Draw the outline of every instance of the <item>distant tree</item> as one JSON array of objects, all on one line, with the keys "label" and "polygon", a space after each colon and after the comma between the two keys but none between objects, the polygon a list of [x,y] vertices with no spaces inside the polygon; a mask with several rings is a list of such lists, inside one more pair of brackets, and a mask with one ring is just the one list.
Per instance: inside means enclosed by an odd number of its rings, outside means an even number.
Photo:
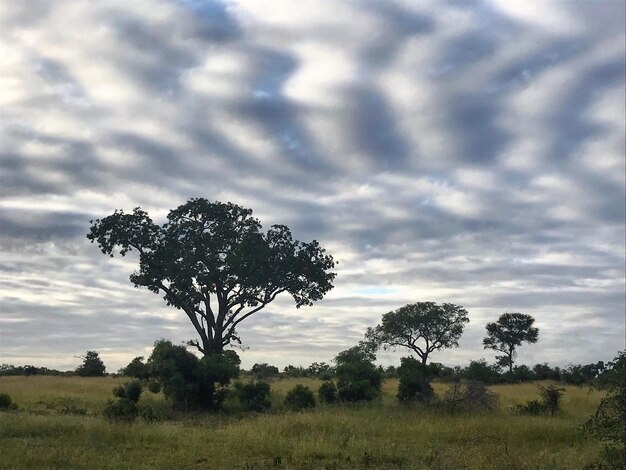
[{"label": "distant tree", "polygon": [[76,374],[80,376],[104,376],[106,368],[103,362],[100,358],[98,352],[94,351],[87,351],[85,356],[81,356],[83,362],[76,370]]},{"label": "distant tree", "polygon": [[266,379],[275,376],[279,374],[279,369],[275,366],[270,365],[266,363],[255,363],[252,367],[250,371],[255,376],[260,379]]},{"label": "distant tree", "polygon": [[367,342],[386,348],[399,346],[411,349],[419,358],[425,366],[429,355],[436,350],[453,347],[458,347],[458,341],[462,334],[465,324],[469,322],[468,313],[463,307],[449,303],[439,304],[432,302],[417,302],[387,313],[383,315],[381,323],[374,328],[369,328],[366,333]]},{"label": "distant tree", "polygon": [[482,358],[478,360],[472,360],[468,366],[463,371],[463,377],[468,380],[481,382],[487,384],[496,384],[500,379],[499,366],[489,365],[486,360]]},{"label": "distant tree", "polygon": [[539,380],[560,380],[560,370],[558,367],[552,368],[548,364],[544,363],[542,364],[536,364],[532,369],[536,379]]},{"label": "distant tree", "polygon": [[305,377],[307,374],[307,370],[300,366],[297,366],[289,365],[284,367],[282,374],[287,377]]},{"label": "distant tree", "polygon": [[519,313],[503,313],[496,322],[486,324],[487,335],[483,340],[484,349],[492,349],[505,354],[497,357],[499,363],[509,368],[509,374],[513,375],[513,366],[516,355],[516,348],[524,342],[531,343],[536,343],[538,339],[538,328],[533,327],[535,319],[530,315]]},{"label": "distant tree", "polygon": [[98,245],[102,252],[111,256],[117,250],[122,257],[133,250],[139,253],[139,270],[131,275],[130,280],[136,287],[145,286],[152,292],[162,294],[167,304],[185,311],[200,339],[189,342],[205,355],[220,354],[232,341],[241,342],[236,330],[240,323],[272,302],[280,293],[287,292],[292,296],[297,308],[320,300],[332,288],[334,260],[316,241],[305,243],[294,240],[288,227],[276,224],[262,234],[260,221],[252,216],[252,210],[230,203],[210,202],[203,198],[194,198],[168,213],[166,224],[156,225],[146,212],[136,207],[131,215],[117,209],[111,216],[92,221],[87,238]]}]

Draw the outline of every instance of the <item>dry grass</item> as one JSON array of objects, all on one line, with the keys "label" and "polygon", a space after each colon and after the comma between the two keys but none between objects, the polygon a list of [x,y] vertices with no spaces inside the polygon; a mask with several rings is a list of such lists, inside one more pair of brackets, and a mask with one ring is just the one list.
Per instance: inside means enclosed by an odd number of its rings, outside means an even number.
[{"label": "dry grass", "polygon": [[[195,420],[147,424],[109,424],[96,415],[81,417],[56,414],[38,415],[24,411],[17,413],[0,413],[0,468],[12,469],[41,468],[113,468],[117,469],[220,468],[236,469],[295,468],[373,468],[499,470],[578,469],[594,459],[599,449],[595,442],[587,440],[580,431],[580,426],[596,407],[602,394],[579,387],[566,387],[563,412],[554,418],[546,416],[533,417],[516,415],[509,410],[512,405],[538,397],[536,384],[504,385],[491,387],[500,397],[501,410],[486,414],[445,415],[422,407],[405,408],[393,400],[398,382],[386,381],[383,401],[371,405],[320,407],[310,413],[285,413],[278,410],[266,415],[251,415],[239,419],[208,415],[197,416]],[[0,378],[0,391],[8,392],[21,407],[28,409],[63,397],[79,400],[93,411],[98,409],[110,396],[111,389],[122,379],[105,378],[97,379],[54,377]],[[276,396],[283,395],[296,384],[301,383],[315,390],[320,382],[310,379],[275,380],[272,384]],[[447,388],[446,384],[434,384],[438,394]]]}]

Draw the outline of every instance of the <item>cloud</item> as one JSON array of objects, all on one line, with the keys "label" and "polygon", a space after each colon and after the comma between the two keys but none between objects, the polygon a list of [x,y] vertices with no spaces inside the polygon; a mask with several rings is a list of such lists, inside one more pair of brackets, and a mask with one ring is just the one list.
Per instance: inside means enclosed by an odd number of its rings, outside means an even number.
[{"label": "cloud", "polygon": [[[117,369],[163,336],[180,342],[193,335],[184,318],[149,291],[133,289],[128,280],[135,260],[104,257],[84,238],[91,219],[140,205],[157,220],[194,195],[251,206],[264,225],[286,223],[300,240],[318,239],[339,261],[334,291],[313,307],[296,310],[288,298],[280,298],[269,309],[242,324],[240,334],[250,349],[243,354],[244,364],[325,361],[353,344],[388,311],[415,300],[451,301],[469,308],[471,320],[459,349],[440,353],[434,360],[454,364],[489,355],[481,347],[484,324],[507,310],[534,314],[543,332],[539,343],[520,351],[520,361],[555,362],[608,360],[624,344],[624,126],[624,6],[618,2],[547,2],[540,7],[497,1],[423,3],[417,2],[246,1],[142,0],[130,3],[117,0],[95,4],[65,1],[32,3],[6,2],[0,5],[0,320],[1,360],[71,368],[86,349],[101,349],[110,369]],[[381,361],[396,361],[398,353],[381,355]]]}]

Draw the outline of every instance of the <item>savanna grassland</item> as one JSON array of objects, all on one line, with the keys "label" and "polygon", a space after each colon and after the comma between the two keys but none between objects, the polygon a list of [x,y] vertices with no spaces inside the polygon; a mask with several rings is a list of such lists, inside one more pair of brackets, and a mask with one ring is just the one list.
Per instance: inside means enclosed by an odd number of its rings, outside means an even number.
[{"label": "savanna grassland", "polygon": [[[499,396],[498,411],[453,415],[420,406],[406,407],[395,401],[397,380],[384,382],[382,399],[370,404],[317,406],[314,411],[298,413],[284,411],[281,406],[285,393],[299,382],[317,390],[319,381],[312,379],[283,379],[272,382],[272,411],[266,414],[245,414],[237,411],[235,404],[227,402],[223,413],[173,414],[160,394],[144,393],[140,399],[163,411],[161,422],[109,423],[100,414],[114,387],[126,379],[111,377],[97,378],[34,376],[30,377],[0,377],[0,391],[10,394],[19,410],[0,413],[0,469],[179,469],[282,469],[341,469],[345,468],[470,470],[579,469],[595,459],[600,444],[587,438],[580,427],[595,410],[604,393],[584,387],[565,386],[562,411],[553,417],[519,415],[510,408],[538,397],[537,384],[498,385],[489,388]],[[439,395],[447,388],[447,384],[434,384]]]}]

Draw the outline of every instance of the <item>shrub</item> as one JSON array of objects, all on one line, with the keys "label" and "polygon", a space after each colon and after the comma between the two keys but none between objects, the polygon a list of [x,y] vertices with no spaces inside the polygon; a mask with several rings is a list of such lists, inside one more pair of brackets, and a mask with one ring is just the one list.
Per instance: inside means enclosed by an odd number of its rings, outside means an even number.
[{"label": "shrub", "polygon": [[138,414],[146,423],[158,422],[163,420],[163,416],[161,410],[158,410],[150,404],[141,403],[143,404],[138,405]]},{"label": "shrub", "polygon": [[120,371],[123,375],[140,379],[147,379],[149,376],[149,369],[148,365],[143,362],[144,357],[135,357],[127,366]]},{"label": "shrub", "polygon": [[626,453],[625,449],[626,433],[625,425],[626,419],[626,352],[622,350],[612,362],[608,364],[608,369],[600,376],[602,386],[609,388],[607,394],[601,401],[594,415],[584,425],[585,430],[602,442],[604,446],[599,461],[588,468],[608,470],[618,470],[623,468],[623,464],[626,460]]},{"label": "shrub", "polygon": [[158,380],[149,380],[147,383],[146,388],[152,393],[159,393],[161,390],[161,386]]},{"label": "shrub", "polygon": [[262,412],[267,410],[271,407],[271,403],[269,399],[270,391],[270,386],[267,382],[258,381],[245,383],[239,382],[235,383],[235,393],[243,409],[247,411],[253,411]]},{"label": "shrub", "polygon": [[495,408],[497,404],[497,399],[496,395],[488,390],[484,383],[476,381],[469,381],[465,383],[454,383],[448,390],[438,404],[439,407],[446,411],[451,413],[462,412],[471,412],[491,410]]},{"label": "shrub", "polygon": [[284,403],[286,407],[294,411],[299,411],[315,407],[315,400],[313,392],[308,387],[298,384],[286,394]]},{"label": "shrub", "polygon": [[138,402],[142,392],[142,386],[141,382],[137,380],[132,380],[134,381],[127,382],[114,389],[113,392],[114,396],[127,399],[135,403]]},{"label": "shrub", "polygon": [[337,400],[337,389],[335,383],[331,381],[326,381],[321,384],[318,390],[318,394],[320,402],[327,404],[334,404]]},{"label": "shrub", "polygon": [[552,416],[560,410],[561,399],[562,399],[564,392],[564,388],[559,388],[552,385],[546,387],[539,386],[540,396],[541,394],[544,409],[550,412],[551,416]]},{"label": "shrub", "polygon": [[516,405],[515,410],[520,414],[534,415],[538,415],[543,412],[545,408],[544,404],[537,400],[530,400],[524,405],[519,405],[521,404]]},{"label": "shrub", "polygon": [[427,367],[413,357],[403,357],[401,360],[401,366],[396,370],[399,377],[399,386],[397,395],[397,399],[402,402],[423,401],[428,400],[434,396],[434,391],[429,383],[429,373]]},{"label": "shrub", "polygon": [[160,340],[155,343],[152,354],[148,360],[151,376],[158,380],[166,397],[172,401],[175,407],[187,409],[202,408],[218,408],[221,404],[225,395],[220,389],[227,385],[233,377],[238,376],[240,359],[234,351],[226,351],[221,354],[210,355],[199,359],[183,346],[175,346],[170,341]]},{"label": "shrub", "polygon": [[9,394],[5,393],[0,393],[0,410],[14,409],[16,406],[12,401],[12,399]]},{"label": "shrub", "polygon": [[139,411],[136,403],[126,398],[119,398],[114,400],[109,400],[106,405],[103,412],[105,418],[112,422],[115,421],[133,422],[137,417]]},{"label": "shrub", "polygon": [[335,359],[337,364],[336,373],[338,380],[337,386],[338,398],[341,401],[353,402],[364,401],[370,401],[379,396],[381,385],[381,373],[372,362],[375,358],[373,354],[360,346],[356,346],[345,351],[339,353]]}]

